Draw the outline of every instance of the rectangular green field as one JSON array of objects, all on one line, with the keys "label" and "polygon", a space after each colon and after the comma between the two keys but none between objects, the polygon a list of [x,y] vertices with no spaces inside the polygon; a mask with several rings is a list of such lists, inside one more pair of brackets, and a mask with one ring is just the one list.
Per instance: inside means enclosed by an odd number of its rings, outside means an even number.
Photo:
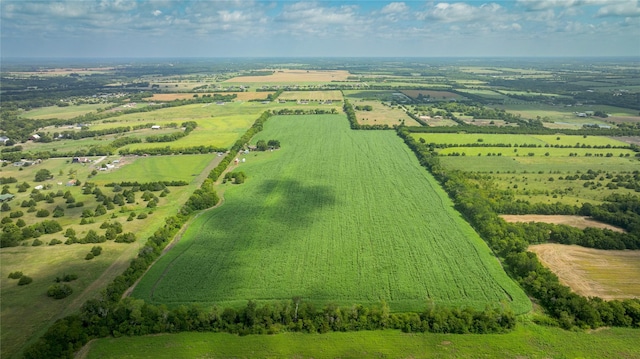
[{"label": "rectangular green field", "polygon": [[437,152],[442,155],[448,155],[454,153],[464,154],[467,156],[489,156],[497,155],[510,157],[533,156],[558,157],[564,157],[568,161],[572,160],[570,153],[579,157],[588,156],[595,156],[599,157],[604,156],[607,158],[624,156],[633,158],[636,153],[628,149],[599,149],[577,148],[547,148],[543,147],[531,148],[480,147],[448,147]]},{"label": "rectangular green field", "polygon": [[[476,156],[447,156],[441,157],[440,161],[445,168],[473,172],[504,172],[508,171],[518,173],[522,173],[526,172],[533,173],[541,171],[545,172],[572,173],[579,171],[585,172],[590,169],[595,171],[600,170],[604,171],[625,172],[636,170],[640,167],[640,163],[636,158],[618,157],[554,157],[536,156],[530,157],[525,155],[518,157],[493,156],[489,157],[485,156],[480,157]],[[524,151],[528,149],[520,149]]]},{"label": "rectangular green field", "polygon": [[274,335],[258,335],[240,336],[223,333],[187,333],[99,339],[90,344],[88,359],[127,358],[270,358],[599,358],[632,358],[640,356],[640,345],[637,339],[639,329],[609,328],[592,332],[572,332],[529,324],[522,324],[514,331],[507,334],[436,334],[426,333],[410,334],[397,331],[364,331],[344,333],[310,334],[290,333]]},{"label": "rectangular green field", "polygon": [[628,146],[627,143],[614,139],[602,136],[587,136],[565,135],[561,134],[555,135],[525,135],[503,134],[481,134],[459,133],[416,133],[411,135],[416,139],[422,138],[428,143],[455,145],[478,144],[488,144],[495,145],[500,144],[509,145],[540,145],[544,147],[545,145],[574,146],[578,145],[593,146]]},{"label": "rectangular green field", "polygon": [[113,182],[132,181],[144,182],[161,181],[185,181],[190,182],[201,173],[208,163],[212,161],[217,155],[215,154],[200,154],[196,155],[155,156],[147,157],[133,157],[135,156],[124,157],[119,165],[121,168],[113,169],[105,173],[100,172],[91,181],[100,184],[104,184]]},{"label": "rectangular green field", "polygon": [[234,171],[243,171],[248,177],[243,185],[224,184],[224,206],[202,214],[190,225],[180,242],[150,269],[135,289],[133,295],[151,302],[172,305],[191,303],[226,306],[244,305],[250,299],[261,301],[284,300],[297,296],[317,304],[335,303],[343,305],[373,303],[385,300],[393,310],[422,310],[429,301],[448,306],[468,306],[480,309],[506,301],[516,313],[526,312],[532,307],[525,294],[505,273],[487,246],[455,209],[448,197],[432,176],[421,167],[414,155],[392,131],[350,131],[344,115],[324,115],[320,116],[287,116],[271,118],[255,139],[278,139],[283,147],[273,152],[247,155]]}]

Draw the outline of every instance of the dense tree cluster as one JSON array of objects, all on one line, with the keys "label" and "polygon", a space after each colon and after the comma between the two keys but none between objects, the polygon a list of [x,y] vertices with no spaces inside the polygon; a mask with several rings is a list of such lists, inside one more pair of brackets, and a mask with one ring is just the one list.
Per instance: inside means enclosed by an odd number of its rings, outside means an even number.
[{"label": "dense tree cluster", "polygon": [[188,121],[181,124],[184,129],[183,131],[169,134],[147,136],[145,139],[146,142],[171,142],[187,136],[197,127],[197,123],[194,121]]}]

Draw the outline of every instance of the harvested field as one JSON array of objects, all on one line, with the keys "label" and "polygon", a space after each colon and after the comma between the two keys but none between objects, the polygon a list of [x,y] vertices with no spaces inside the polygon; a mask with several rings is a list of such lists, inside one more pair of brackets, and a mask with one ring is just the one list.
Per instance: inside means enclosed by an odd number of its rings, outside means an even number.
[{"label": "harvested field", "polygon": [[616,137],[617,140],[631,144],[640,145],[640,136],[624,136],[620,137]]},{"label": "harvested field", "polygon": [[321,82],[342,81],[346,81],[349,75],[350,75],[348,71],[340,70],[331,71],[299,70],[277,70],[272,75],[264,76],[243,76],[235,77],[226,81],[227,82],[242,82],[246,83],[255,82]]},{"label": "harvested field", "polygon": [[588,217],[583,216],[563,215],[501,215],[500,217],[509,222],[541,222],[555,224],[562,224],[582,229],[589,227],[596,228],[607,229],[618,232],[624,232],[624,230],[622,229],[605,223],[599,222]]},{"label": "harvested field", "polygon": [[[155,94],[151,97],[144,99],[150,101],[157,101],[161,102],[177,100],[188,99],[193,99],[194,93],[162,93],[160,94]],[[274,92],[224,92],[219,94],[223,95],[236,94],[238,100],[242,100],[244,101],[256,99],[266,99],[267,95],[268,95]],[[205,95],[207,93],[198,93],[199,96]]]},{"label": "harvested field", "polygon": [[608,300],[615,299],[636,298],[640,297],[640,251],[620,250],[601,250],[581,247],[574,245],[567,245],[549,243],[530,246],[529,250],[537,254],[541,262],[555,273],[563,284],[568,286],[577,293],[586,297],[595,296]]}]

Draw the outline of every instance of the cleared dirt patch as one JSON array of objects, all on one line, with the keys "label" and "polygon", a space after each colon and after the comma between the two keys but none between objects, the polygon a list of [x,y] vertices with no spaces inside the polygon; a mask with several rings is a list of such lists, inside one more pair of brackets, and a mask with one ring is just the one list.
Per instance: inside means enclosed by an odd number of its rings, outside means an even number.
[{"label": "cleared dirt patch", "polygon": [[640,251],[620,250],[601,250],[581,247],[576,245],[566,245],[549,243],[530,246],[529,250],[537,254],[540,261],[557,275],[562,283],[568,286],[577,293],[584,296],[596,296],[607,300],[631,298],[640,298]]},{"label": "cleared dirt patch", "polygon": [[276,70],[272,75],[262,76],[240,76],[228,80],[225,82],[241,82],[245,83],[256,82],[321,82],[342,81],[346,81],[349,75],[350,75],[348,71],[338,70],[334,71],[294,70]]},{"label": "cleared dirt patch", "polygon": [[624,230],[620,228],[604,223],[596,221],[588,217],[583,216],[561,215],[500,215],[506,222],[541,222],[555,224],[562,224],[582,229],[589,227],[607,229],[619,232],[624,232]]}]

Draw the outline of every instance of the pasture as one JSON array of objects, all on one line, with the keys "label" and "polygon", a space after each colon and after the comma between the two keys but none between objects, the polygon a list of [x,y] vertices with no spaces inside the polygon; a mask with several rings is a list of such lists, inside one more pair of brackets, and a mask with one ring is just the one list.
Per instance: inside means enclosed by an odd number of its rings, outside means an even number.
[{"label": "pasture", "polygon": [[336,90],[332,90],[328,91],[284,91],[278,98],[279,100],[292,101],[298,101],[302,100],[313,101],[342,101],[343,97],[341,92]]},{"label": "pasture", "polygon": [[504,272],[484,242],[453,208],[451,201],[432,176],[420,167],[414,155],[392,131],[350,131],[345,116],[337,115],[317,116],[285,116],[271,118],[254,140],[278,139],[283,147],[273,152],[246,155],[246,162],[232,169],[245,172],[248,180],[242,185],[224,184],[225,205],[201,215],[192,223],[176,246],[151,267],[133,292],[133,297],[174,306],[186,303],[226,306],[244,305],[249,298],[260,301],[285,300],[297,296],[317,304],[334,303],[344,305],[386,301],[393,310],[422,310],[429,301],[448,306],[469,306],[479,309],[505,301],[517,313],[528,312],[532,308],[524,293]]},{"label": "pasture", "polygon": [[203,170],[206,165],[218,156],[214,153],[212,154],[182,155],[168,156],[132,157],[125,157],[122,165],[118,169],[114,169],[104,173],[100,173],[91,181],[100,184],[104,184],[112,182],[131,181],[145,182],[158,181],[183,181],[192,182]]},{"label": "pasture", "polygon": [[136,358],[257,358],[472,358],[588,358],[607,359],[640,357],[640,345],[637,339],[637,329],[619,328],[608,328],[591,332],[578,331],[571,332],[556,328],[540,326],[528,323],[519,323],[515,330],[506,334],[461,335],[449,334],[408,334],[390,330],[384,331],[334,332],[318,335],[313,334],[287,333],[275,335],[256,335],[240,336],[223,333],[201,333],[195,332],[137,337],[104,338],[93,341],[83,351],[83,359]]},{"label": "pasture", "polygon": [[521,116],[526,119],[534,119],[539,116],[543,121],[546,127],[560,126],[571,128],[581,127],[585,124],[611,125],[606,118],[602,118],[593,116],[589,117],[578,117],[576,113],[591,111],[602,111],[612,116],[619,117],[633,117],[639,120],[638,111],[635,110],[603,105],[578,105],[569,107],[560,105],[555,106],[535,103],[528,103],[526,104],[508,104],[497,106],[496,107]]},{"label": "pasture", "polygon": [[552,172],[565,174],[580,171],[586,171],[586,169],[619,172],[626,172],[630,169],[637,168],[639,163],[637,159],[633,158],[608,157],[572,157],[570,161],[567,157],[528,156],[524,155],[517,157],[495,156],[444,156],[440,158],[441,163],[447,168],[473,172],[494,173],[506,172],[519,173],[535,173],[539,172],[546,173]]},{"label": "pasture", "polygon": [[110,104],[85,104],[81,105],[72,105],[64,107],[53,106],[43,107],[24,112],[20,116],[25,118],[34,119],[51,119],[55,118],[60,119],[69,119],[89,113],[94,112],[101,108],[104,108]]},{"label": "pasture", "polygon": [[571,245],[565,245],[554,243],[543,244],[530,246],[529,250],[537,254],[540,261],[557,275],[562,283],[568,286],[577,293],[586,297],[596,296],[606,300],[615,299],[636,298],[640,297],[640,251],[618,250],[601,250]]},{"label": "pasture", "polygon": [[[415,133],[411,135],[416,139],[422,138],[428,143],[455,145],[475,144],[492,145],[516,145],[520,146],[524,145],[549,146],[609,146],[616,147],[629,145],[625,142],[612,138],[601,136],[587,136],[565,135],[561,134],[555,135],[524,135],[502,134],[483,134],[461,133]],[[525,151],[529,148],[523,148],[519,151]]]},{"label": "pasture", "polygon": [[[145,98],[145,100],[150,101],[166,102],[170,101],[179,100],[186,100],[193,99],[195,93],[156,93],[151,97]],[[235,94],[237,100],[245,101],[259,99],[265,99],[268,95],[274,92],[223,92],[219,94],[226,95]],[[206,95],[208,93],[196,93],[200,96]]]},{"label": "pasture", "polygon": [[[357,100],[351,102],[352,106],[356,109],[355,113],[357,118],[358,123],[365,125],[388,125],[390,126],[399,125],[403,123],[408,126],[420,126],[420,124],[412,118],[408,116],[405,110],[400,106],[393,106],[388,104],[384,104],[378,101]],[[369,111],[357,110],[356,106],[371,106],[373,110]]]}]

